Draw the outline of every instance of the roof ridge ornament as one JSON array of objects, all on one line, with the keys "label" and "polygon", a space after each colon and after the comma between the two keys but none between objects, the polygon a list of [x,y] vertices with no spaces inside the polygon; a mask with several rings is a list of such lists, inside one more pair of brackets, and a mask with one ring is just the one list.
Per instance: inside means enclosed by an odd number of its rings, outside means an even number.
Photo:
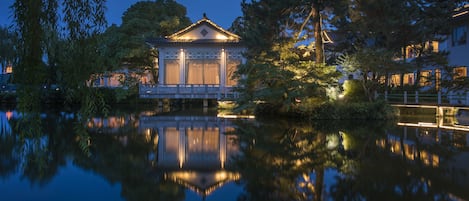
[{"label": "roof ridge ornament", "polygon": [[204,11],[203,15],[203,19],[208,19],[206,13]]}]

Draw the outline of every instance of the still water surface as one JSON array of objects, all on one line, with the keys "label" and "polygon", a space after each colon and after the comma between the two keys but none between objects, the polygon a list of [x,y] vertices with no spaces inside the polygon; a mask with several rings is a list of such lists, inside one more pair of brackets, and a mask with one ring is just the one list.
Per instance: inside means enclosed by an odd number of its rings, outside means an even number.
[{"label": "still water surface", "polygon": [[273,118],[237,118],[217,117],[217,111],[197,109],[175,112],[162,113],[152,109],[137,111],[118,110],[108,117],[96,117],[79,124],[79,114],[55,111],[38,114],[21,114],[13,110],[0,110],[0,200],[89,200],[124,200],[128,201],[159,200],[237,200],[423,200],[469,200],[469,137],[464,117],[441,121],[433,117],[409,118],[390,122],[326,121],[306,122]]}]

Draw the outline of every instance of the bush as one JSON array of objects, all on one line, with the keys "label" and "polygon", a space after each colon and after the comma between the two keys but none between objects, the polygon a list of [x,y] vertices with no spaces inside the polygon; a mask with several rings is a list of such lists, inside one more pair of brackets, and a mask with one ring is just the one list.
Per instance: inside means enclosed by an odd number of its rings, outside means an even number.
[{"label": "bush", "polygon": [[344,100],[347,101],[355,102],[358,101],[367,101],[367,97],[363,88],[361,80],[346,80],[343,85],[344,91]]},{"label": "bush", "polygon": [[311,112],[310,119],[323,119],[344,120],[348,119],[350,120],[354,119],[371,120],[379,120],[394,119],[397,117],[397,113],[395,109],[385,102],[381,101],[369,103],[370,102],[360,102],[348,103],[337,101],[333,102],[328,102],[323,104],[318,107],[314,108]]}]

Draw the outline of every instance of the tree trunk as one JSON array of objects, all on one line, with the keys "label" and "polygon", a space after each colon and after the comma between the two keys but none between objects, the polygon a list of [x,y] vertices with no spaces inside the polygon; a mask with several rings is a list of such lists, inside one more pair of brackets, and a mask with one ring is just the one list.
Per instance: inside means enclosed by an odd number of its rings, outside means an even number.
[{"label": "tree trunk", "polygon": [[313,3],[312,10],[312,19],[314,28],[315,48],[316,64],[321,64],[325,63],[324,50],[322,34],[321,19],[319,7],[319,3]]}]

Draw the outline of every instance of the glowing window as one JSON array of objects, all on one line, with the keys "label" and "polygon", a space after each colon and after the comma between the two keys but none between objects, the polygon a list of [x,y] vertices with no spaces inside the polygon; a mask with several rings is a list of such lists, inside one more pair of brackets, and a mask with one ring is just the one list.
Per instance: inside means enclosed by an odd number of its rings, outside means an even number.
[{"label": "glowing window", "polygon": [[431,84],[431,71],[429,70],[424,70],[426,71],[421,71],[420,74],[419,82],[420,86],[430,86]]},{"label": "glowing window", "polygon": [[393,74],[391,77],[391,83],[390,81],[391,86],[400,86],[400,82],[401,78],[400,74]]},{"label": "glowing window", "polygon": [[453,69],[453,74],[454,72],[453,78],[455,79],[467,77],[467,68],[465,67],[457,67]]},{"label": "glowing window", "polygon": [[187,71],[186,76],[187,84],[219,84],[219,71],[220,67],[219,60],[206,60],[200,59],[202,60],[188,60],[187,63]]},{"label": "glowing window", "polygon": [[178,60],[166,60],[165,63],[165,84],[179,84],[180,82],[180,68]]},{"label": "glowing window", "polygon": [[414,74],[412,73],[407,73],[403,75],[403,84],[406,85],[413,85],[414,83]]}]

